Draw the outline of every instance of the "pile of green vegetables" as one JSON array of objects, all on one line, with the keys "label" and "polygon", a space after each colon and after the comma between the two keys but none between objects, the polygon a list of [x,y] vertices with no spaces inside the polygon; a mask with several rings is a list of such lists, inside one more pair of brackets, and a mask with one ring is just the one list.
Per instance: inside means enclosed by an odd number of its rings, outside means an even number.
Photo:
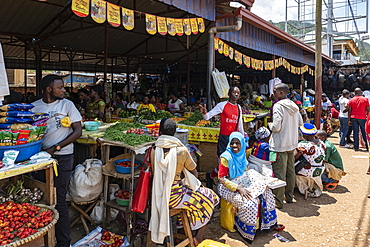
[{"label": "pile of green vegetables", "polygon": [[139,123],[143,120],[159,120],[165,118],[170,118],[174,116],[170,113],[170,112],[162,110],[157,110],[157,112],[153,112],[148,109],[144,109],[140,111],[136,117],[134,117],[134,121]]},{"label": "pile of green vegetables", "polygon": [[125,133],[124,135],[123,131],[127,131],[131,128],[141,128],[145,126],[145,125],[138,123],[130,123],[120,122],[106,129],[105,133],[103,137],[104,138],[108,140],[121,142],[127,145],[136,147],[144,143],[151,142],[155,140],[153,137],[146,135],[139,135],[132,133]]},{"label": "pile of green vegetables", "polygon": [[203,120],[203,117],[201,112],[199,111],[195,111],[190,117],[185,120],[179,122],[179,124],[182,124],[192,126],[196,126],[196,123],[201,120]]},{"label": "pile of green vegetables", "polygon": [[219,121],[215,121],[208,124],[206,124],[202,127],[219,127],[220,123]]},{"label": "pile of green vegetables", "polygon": [[121,111],[118,113],[118,117],[123,118],[129,118],[136,115],[136,111],[130,111],[126,110],[128,111]]}]

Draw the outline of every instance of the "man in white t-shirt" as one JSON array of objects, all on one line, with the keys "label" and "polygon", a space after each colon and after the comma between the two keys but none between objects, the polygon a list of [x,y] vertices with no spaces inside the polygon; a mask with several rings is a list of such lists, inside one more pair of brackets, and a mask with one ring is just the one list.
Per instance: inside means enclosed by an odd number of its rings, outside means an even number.
[{"label": "man in white t-shirt", "polygon": [[340,125],[340,147],[349,147],[348,143],[347,145],[346,143],[346,139],[349,133],[351,126],[348,125],[348,108],[347,106],[349,101],[350,93],[347,89],[344,89],[342,92],[342,96],[340,97],[338,102],[339,102],[340,111],[339,115]]},{"label": "man in white t-shirt", "polygon": [[[57,201],[56,208],[59,213],[59,219],[55,228],[57,243],[58,247],[70,247],[70,227],[68,207],[66,196],[69,183],[69,179],[73,168],[74,159],[73,150],[73,142],[81,136],[82,132],[81,122],[82,118],[79,112],[71,100],[64,99],[64,95],[66,91],[64,87],[64,83],[61,77],[56,75],[47,75],[42,79],[41,84],[43,92],[43,98],[32,103],[35,107],[31,110],[36,113],[48,113],[50,118],[47,122],[47,128],[43,142],[42,149],[52,155],[58,162],[58,176],[54,178],[57,196]],[[61,120],[66,117],[70,118],[71,125],[67,128],[61,124]]]}]

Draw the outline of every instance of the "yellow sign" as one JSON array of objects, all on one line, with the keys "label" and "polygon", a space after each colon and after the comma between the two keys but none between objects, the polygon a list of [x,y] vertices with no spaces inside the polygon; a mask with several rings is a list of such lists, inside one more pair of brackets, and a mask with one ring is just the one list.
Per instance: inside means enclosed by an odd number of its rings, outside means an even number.
[{"label": "yellow sign", "polygon": [[134,11],[129,9],[123,8],[122,6],[122,24],[125,28],[127,30],[132,30],[134,27]]},{"label": "yellow sign", "polygon": [[175,25],[176,33],[178,36],[182,36],[184,32],[183,25],[183,20],[181,19],[175,19]]},{"label": "yellow sign", "polygon": [[190,21],[189,19],[183,19],[184,32],[186,35],[190,35],[192,31],[191,32]]},{"label": "yellow sign", "polygon": [[162,35],[166,35],[167,33],[167,28],[166,19],[165,17],[161,17],[157,16],[157,21],[158,33]]},{"label": "yellow sign", "polygon": [[234,49],[233,48],[229,46],[229,57],[232,61],[234,57]]},{"label": "yellow sign", "polygon": [[152,15],[146,14],[146,29],[148,33],[153,35],[156,34],[157,30],[156,25],[156,16]]},{"label": "yellow sign", "polygon": [[168,34],[172,35],[170,36],[174,36],[176,35],[175,20],[176,19],[170,18],[166,18],[167,26],[167,30]]},{"label": "yellow sign", "polygon": [[243,55],[243,62],[246,66],[248,69],[250,66],[250,57],[245,55]]},{"label": "yellow sign", "polygon": [[202,33],[205,31],[205,27],[204,20],[203,18],[197,18],[198,26],[199,31]]},{"label": "yellow sign", "polygon": [[223,52],[225,56],[229,56],[229,47],[225,42],[223,48],[224,48],[224,52]]},{"label": "yellow sign", "polygon": [[191,29],[193,34],[197,34],[198,32],[198,26],[197,19],[195,18],[191,18],[190,21]]},{"label": "yellow sign", "polygon": [[237,63],[242,64],[242,54],[238,51],[235,50],[235,58],[234,58],[236,62],[239,62]]},{"label": "yellow sign", "polygon": [[71,8],[73,12],[74,13],[78,16],[80,17],[84,17],[88,16],[89,12],[90,0],[72,0]]},{"label": "yellow sign", "polygon": [[108,23],[112,25],[114,27],[119,27],[121,23],[120,18],[120,7],[116,5],[112,4],[108,2],[107,3],[107,17]]},{"label": "yellow sign", "polygon": [[91,0],[91,16],[94,21],[100,24],[105,22],[106,18],[106,2],[102,0]]},{"label": "yellow sign", "polygon": [[221,54],[223,54],[224,49],[223,45],[224,47],[224,42],[222,40],[218,39],[217,43],[218,41],[218,52]]}]

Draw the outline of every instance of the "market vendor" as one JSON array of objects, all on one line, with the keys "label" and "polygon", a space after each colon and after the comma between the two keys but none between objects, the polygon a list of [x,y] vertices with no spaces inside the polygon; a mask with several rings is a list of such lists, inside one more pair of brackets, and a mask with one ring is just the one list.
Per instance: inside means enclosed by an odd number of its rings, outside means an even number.
[{"label": "market vendor", "polygon": [[117,93],[115,99],[115,101],[113,103],[114,108],[117,110],[117,109],[126,110],[127,102],[122,99],[124,98],[122,93]]},{"label": "market vendor", "polygon": [[136,102],[136,95],[132,93],[133,94],[130,94],[129,102],[126,107],[127,107],[127,110],[132,111],[137,111],[138,108],[140,104]]},{"label": "market vendor", "polygon": [[[163,118],[160,123],[160,136],[156,142],[155,147],[149,150],[154,172],[153,179],[151,217],[149,225],[149,229],[151,232],[151,238],[153,242],[163,244],[164,238],[170,235],[170,228],[169,209],[187,209],[191,217],[189,217],[191,230],[197,230],[194,238],[194,245],[197,246],[203,239],[203,235],[207,224],[212,216],[214,207],[219,203],[219,198],[213,190],[203,187],[197,178],[196,164],[189,153],[187,149],[178,138],[174,137],[176,130],[176,122],[168,118]],[[181,223],[176,226],[180,227]],[[184,180],[181,179],[185,176]]]},{"label": "market vendor", "polygon": [[[74,159],[73,148],[73,142],[81,136],[82,132],[81,122],[82,118],[79,112],[75,106],[71,101],[64,98],[65,91],[63,79],[57,75],[46,75],[41,81],[41,86],[43,93],[43,98],[32,103],[35,107],[31,110],[36,113],[47,113],[51,116],[47,123],[47,129],[43,139],[42,148],[51,155],[58,161],[58,175],[54,179],[54,184],[56,188],[57,199],[56,208],[59,213],[59,219],[55,227],[56,238],[58,247],[70,247],[70,227],[68,205],[66,199],[70,176],[73,168]],[[65,118],[70,118],[70,127],[66,127],[61,124],[61,120]]]},{"label": "market vendor", "polygon": [[88,101],[89,103],[89,99],[88,95],[89,93],[87,89],[86,88],[82,88],[78,90],[78,98],[79,100],[77,104],[76,102],[76,106],[79,111],[81,115],[85,115],[87,106]]},{"label": "market vendor", "polygon": [[149,96],[147,95],[145,95],[143,99],[143,103],[139,105],[138,109],[136,110],[139,111],[140,111],[144,109],[148,109],[152,112],[156,112],[155,108],[153,104],[149,103]]},{"label": "market vendor", "polygon": [[170,100],[168,102],[168,106],[167,106],[169,111],[176,116],[182,117],[181,116],[185,111],[185,106],[182,100],[180,99],[179,98],[179,94],[177,91],[173,90],[170,94],[169,96]]},{"label": "market vendor", "polygon": [[87,104],[86,113],[86,118],[89,119],[93,119],[97,118],[101,120],[104,116],[105,107],[105,103],[103,99],[102,100],[103,88],[101,85],[96,85],[91,88],[90,95],[90,100]]},{"label": "market vendor", "polygon": [[[219,156],[226,150],[229,140],[229,136],[232,132],[237,131],[244,135],[243,121],[242,116],[242,110],[240,106],[236,103],[240,96],[240,91],[238,87],[234,86],[230,88],[228,94],[229,100],[218,103],[211,111],[207,113],[206,105],[202,106],[200,110],[202,112],[204,120],[208,120],[217,115],[220,115],[220,133],[218,138],[217,155]],[[212,188],[212,179],[217,177],[218,173],[217,167],[212,173],[207,173],[207,187]]]}]

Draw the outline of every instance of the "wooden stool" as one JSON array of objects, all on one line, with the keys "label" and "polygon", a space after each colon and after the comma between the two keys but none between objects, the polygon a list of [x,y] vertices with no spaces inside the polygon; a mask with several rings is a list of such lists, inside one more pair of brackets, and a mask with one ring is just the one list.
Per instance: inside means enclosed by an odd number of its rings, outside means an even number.
[{"label": "wooden stool", "polygon": [[[79,217],[72,222],[70,226],[72,228],[80,219],[82,223],[86,233],[87,235],[88,233],[89,235],[90,231],[87,224],[85,220],[85,217],[96,229],[97,225],[95,223],[88,214],[91,209],[99,202],[100,198],[98,198],[94,200],[89,202],[84,202],[76,203],[71,201],[71,206],[77,210],[80,214]],[[85,211],[78,206],[84,205],[87,205],[90,204],[86,210]]]},{"label": "wooden stool", "polygon": [[[191,229],[188,217],[186,211],[187,210],[179,209],[171,209],[169,210],[170,222],[170,229],[171,235],[165,239],[165,246],[170,247],[183,247],[188,245],[191,247],[195,247]],[[184,229],[185,235],[176,233],[173,232],[172,225],[172,217],[176,215],[180,214],[182,221]],[[147,238],[147,247],[153,246],[157,246],[156,244],[151,241],[151,236],[150,231],[148,231]],[[174,237],[183,241],[178,244],[176,246],[174,243]]]}]

